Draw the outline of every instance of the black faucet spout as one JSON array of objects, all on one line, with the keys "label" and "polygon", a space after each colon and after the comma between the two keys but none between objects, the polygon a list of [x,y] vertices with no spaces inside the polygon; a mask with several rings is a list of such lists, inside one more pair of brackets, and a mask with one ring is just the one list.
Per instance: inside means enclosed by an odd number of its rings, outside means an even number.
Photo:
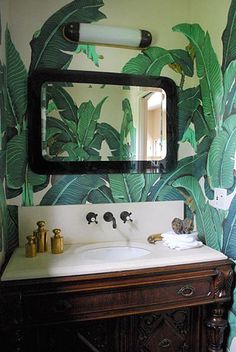
[{"label": "black faucet spout", "polygon": [[114,230],[115,229],[117,228],[116,220],[112,213],[110,212],[106,212],[103,217],[106,222],[112,222],[112,226]]},{"label": "black faucet spout", "polygon": [[117,226],[115,217],[113,217],[112,222],[113,226],[112,224],[114,230],[115,228],[116,230]]}]

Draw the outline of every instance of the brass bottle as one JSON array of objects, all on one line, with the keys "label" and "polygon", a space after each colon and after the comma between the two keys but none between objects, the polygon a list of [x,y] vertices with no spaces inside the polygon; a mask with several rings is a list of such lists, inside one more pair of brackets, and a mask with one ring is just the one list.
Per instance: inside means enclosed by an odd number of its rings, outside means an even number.
[{"label": "brass bottle", "polygon": [[38,228],[34,233],[36,237],[37,252],[46,252],[48,248],[48,232],[45,228],[45,221],[38,221],[37,224]]},{"label": "brass bottle", "polygon": [[28,257],[35,257],[37,253],[36,246],[35,237],[34,235],[30,235],[26,237],[28,242],[25,245],[25,256]]},{"label": "brass bottle", "polygon": [[54,237],[51,237],[51,252],[54,254],[58,254],[63,253],[64,249],[64,240],[62,235],[61,237],[61,230],[59,229],[53,229]]}]

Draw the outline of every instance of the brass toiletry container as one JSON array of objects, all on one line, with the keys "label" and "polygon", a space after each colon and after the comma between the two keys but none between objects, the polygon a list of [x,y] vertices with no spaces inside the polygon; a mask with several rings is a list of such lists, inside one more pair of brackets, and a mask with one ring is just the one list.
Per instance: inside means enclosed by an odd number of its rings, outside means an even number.
[{"label": "brass toiletry container", "polygon": [[64,239],[62,235],[61,237],[61,230],[59,229],[55,229],[53,230],[54,236],[55,237],[51,237],[51,252],[54,254],[58,254],[63,253],[64,249]]},{"label": "brass toiletry container", "polygon": [[35,232],[34,230],[34,234],[36,238],[36,240],[37,252],[42,253],[42,252],[46,252],[48,249],[48,232],[45,228],[45,221],[38,221],[37,224],[38,228]]},{"label": "brass toiletry container", "polygon": [[25,245],[25,256],[28,257],[35,257],[37,253],[36,242],[35,236],[34,235],[30,235],[26,237],[27,239],[27,243]]}]

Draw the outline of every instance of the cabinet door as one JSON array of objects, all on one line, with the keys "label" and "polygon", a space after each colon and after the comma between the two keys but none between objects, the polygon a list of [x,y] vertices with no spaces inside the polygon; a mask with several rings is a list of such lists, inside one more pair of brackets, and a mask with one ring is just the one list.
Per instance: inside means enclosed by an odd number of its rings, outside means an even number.
[{"label": "cabinet door", "polygon": [[107,319],[101,320],[74,323],[69,323],[57,325],[56,324],[39,326],[28,329],[25,336],[26,352],[106,352],[118,351],[116,345],[118,339],[116,335],[118,331],[116,327],[118,323],[117,319]]}]

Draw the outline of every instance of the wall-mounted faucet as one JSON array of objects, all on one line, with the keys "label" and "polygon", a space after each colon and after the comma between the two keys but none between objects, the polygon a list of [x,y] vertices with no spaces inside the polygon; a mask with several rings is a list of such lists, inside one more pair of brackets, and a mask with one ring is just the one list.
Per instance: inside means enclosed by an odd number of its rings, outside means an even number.
[{"label": "wall-mounted faucet", "polygon": [[113,229],[117,228],[116,220],[112,213],[111,212],[107,212],[103,215],[103,219],[107,222],[111,222],[112,220],[112,225]]},{"label": "wall-mounted faucet", "polygon": [[133,221],[130,216],[131,216],[132,213],[131,212],[123,211],[122,211],[120,215],[121,220],[125,223],[128,221],[133,222]]},{"label": "wall-mounted faucet", "polygon": [[95,214],[94,212],[90,212],[86,215],[86,219],[88,222],[88,224],[93,223],[93,222],[97,224],[98,224],[97,217],[98,214]]}]

